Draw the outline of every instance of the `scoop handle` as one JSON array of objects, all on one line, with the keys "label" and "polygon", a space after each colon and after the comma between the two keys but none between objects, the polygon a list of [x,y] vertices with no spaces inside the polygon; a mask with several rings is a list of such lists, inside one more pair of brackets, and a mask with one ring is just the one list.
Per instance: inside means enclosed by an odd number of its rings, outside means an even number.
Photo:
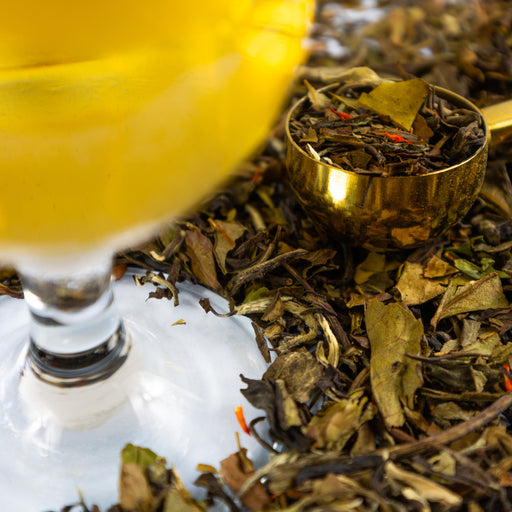
[{"label": "scoop handle", "polygon": [[503,102],[488,106],[481,109],[481,111],[487,123],[491,133],[491,145],[496,145],[512,138],[512,100],[508,100]]}]

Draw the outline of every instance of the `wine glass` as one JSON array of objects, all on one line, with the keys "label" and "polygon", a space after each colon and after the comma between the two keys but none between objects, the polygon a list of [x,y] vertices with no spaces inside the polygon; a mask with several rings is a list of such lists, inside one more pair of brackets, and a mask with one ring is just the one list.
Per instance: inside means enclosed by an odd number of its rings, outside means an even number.
[{"label": "wine glass", "polygon": [[26,301],[3,298],[0,305],[0,506],[10,512],[38,512],[76,501],[79,488],[89,500],[105,508],[116,501],[116,473],[121,447],[129,441],[154,449],[176,467],[186,483],[193,481],[193,466],[199,462],[214,463],[235,449],[233,405],[239,403],[237,374],[258,377],[264,366],[252,340],[252,330],[244,319],[222,320],[204,313],[197,304],[199,296],[207,295],[219,309],[226,307],[219,297],[191,286],[182,289],[179,307],[174,308],[164,301],[147,300],[147,291],[124,279],[111,287],[111,257],[113,252],[154,234],[156,228],[193,205],[262,140],[276,116],[294,68],[304,55],[303,40],[311,15],[311,0],[199,0],[193,4],[166,0],[87,0],[19,0],[7,8],[0,19],[0,173],[4,190],[0,204],[0,256],[18,269]]}]

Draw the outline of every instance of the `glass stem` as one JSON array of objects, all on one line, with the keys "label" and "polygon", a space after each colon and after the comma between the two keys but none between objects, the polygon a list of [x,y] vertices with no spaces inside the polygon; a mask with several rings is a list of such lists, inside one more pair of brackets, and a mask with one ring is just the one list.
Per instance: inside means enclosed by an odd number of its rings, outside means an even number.
[{"label": "glass stem", "polygon": [[30,339],[27,362],[31,369],[40,380],[61,387],[74,387],[97,382],[106,379],[115,373],[127,358],[130,348],[130,343],[114,301],[111,283],[111,267],[109,263],[82,272],[65,275],[47,275],[23,270],[19,270],[20,277],[31,316]]}]

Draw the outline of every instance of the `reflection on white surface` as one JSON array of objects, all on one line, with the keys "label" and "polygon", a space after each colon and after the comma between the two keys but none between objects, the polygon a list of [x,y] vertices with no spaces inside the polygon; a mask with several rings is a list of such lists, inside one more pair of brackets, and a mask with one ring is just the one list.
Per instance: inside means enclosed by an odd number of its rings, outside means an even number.
[{"label": "reflection on white surface", "polygon": [[[254,340],[254,332],[248,318],[221,318],[205,313],[198,303],[200,297],[209,297],[216,310],[228,310],[228,302],[200,287],[187,286],[180,292],[180,307],[165,299],[147,299],[150,287],[137,287],[127,278],[114,285],[119,308],[140,355],[131,359],[136,363],[128,373],[128,380],[114,384],[114,389],[101,388],[90,396],[90,406],[102,411],[101,403],[106,398],[118,403],[115,412],[92,428],[78,429],[64,428],[54,410],[46,415],[36,408],[27,415],[17,394],[26,342],[28,314],[23,301],[5,298],[0,301],[0,371],[10,376],[0,390],[0,398],[6,406],[0,412],[0,510],[11,512],[39,512],[59,509],[78,500],[78,488],[82,491],[87,505],[98,504],[103,511],[116,502],[121,449],[128,442],[150,448],[167,459],[167,464],[175,467],[186,486],[198,498],[204,497],[204,491],[193,486],[198,462],[218,467],[221,460],[237,450],[235,432],[240,430],[234,412],[236,406],[243,405],[248,420],[260,415],[245,400],[239,389],[244,386],[239,377],[241,373],[250,378],[260,378],[266,366]],[[251,438],[242,434],[242,443],[257,465],[265,462],[268,454]],[[80,411],[81,389],[76,388],[74,409],[66,407],[58,391],[57,409],[67,418]],[[182,318],[187,324],[173,327],[173,323]],[[41,393],[35,386],[28,393]]]}]

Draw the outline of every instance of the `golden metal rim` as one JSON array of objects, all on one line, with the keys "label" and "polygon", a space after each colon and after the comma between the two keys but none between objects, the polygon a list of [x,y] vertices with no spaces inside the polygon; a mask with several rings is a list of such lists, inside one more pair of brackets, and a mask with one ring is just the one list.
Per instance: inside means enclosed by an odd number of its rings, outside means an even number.
[{"label": "golden metal rim", "polygon": [[[486,150],[490,140],[490,132],[488,124],[480,109],[467,99],[447,89],[437,86],[433,86],[436,92],[440,92],[439,96],[446,99],[454,98],[457,103],[462,103],[470,109],[480,114],[484,126],[485,140],[484,144],[475,151],[472,156],[458,163],[440,170],[430,172],[426,174],[411,176],[384,176],[374,175],[372,179],[399,180],[412,179],[427,179],[431,176],[447,173],[462,166],[467,164],[474,159],[478,157],[480,153]],[[294,139],[290,130],[290,124],[301,105],[307,100],[307,96],[302,96],[290,110],[286,116],[285,129],[287,140],[294,148],[299,153],[305,158],[312,160],[317,164],[330,169],[356,176],[360,175],[359,173],[320,161],[315,159],[301,148]],[[335,82],[319,89],[319,92],[325,92],[340,85],[340,82]]]}]

